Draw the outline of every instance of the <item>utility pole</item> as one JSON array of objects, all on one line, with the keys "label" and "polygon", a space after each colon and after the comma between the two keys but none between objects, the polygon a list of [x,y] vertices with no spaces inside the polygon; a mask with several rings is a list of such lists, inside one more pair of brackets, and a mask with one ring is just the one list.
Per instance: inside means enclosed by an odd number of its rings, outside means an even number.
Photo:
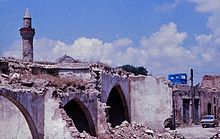
[{"label": "utility pole", "polygon": [[195,94],[193,84],[193,69],[190,69],[190,73],[191,77],[190,76],[191,83],[190,90],[192,98],[192,115],[193,123],[196,124],[195,111]]},{"label": "utility pole", "polygon": [[175,93],[173,88],[175,87],[173,85],[172,88],[172,102],[173,112],[172,116],[174,116],[172,118],[173,122],[172,120],[173,126],[171,130],[176,130],[176,126],[175,117],[176,112],[175,114],[175,104],[174,99],[175,101],[175,97],[174,93]]}]

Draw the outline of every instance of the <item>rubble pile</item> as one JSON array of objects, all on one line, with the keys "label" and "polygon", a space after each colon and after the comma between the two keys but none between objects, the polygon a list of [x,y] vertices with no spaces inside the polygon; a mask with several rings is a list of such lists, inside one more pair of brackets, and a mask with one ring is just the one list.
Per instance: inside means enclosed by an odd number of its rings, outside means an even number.
[{"label": "rubble pile", "polygon": [[136,139],[173,139],[171,138],[179,139],[183,139],[184,137],[176,132],[177,131],[159,131],[150,129],[150,128],[140,124],[134,123],[129,124],[127,121],[124,121],[121,125],[117,126],[114,128],[113,128],[109,126],[109,131],[108,129],[104,135],[100,135],[100,138],[107,139],[125,139],[129,138]]},{"label": "rubble pile", "polygon": [[[84,131],[82,133],[78,132],[73,123],[71,119],[69,119],[66,116],[67,126],[71,126],[69,128],[70,133],[71,131],[71,136],[75,139],[94,139],[98,138],[103,139],[184,139],[184,137],[176,131],[166,130],[162,131],[152,130],[148,127],[138,124],[134,123],[130,124],[126,121],[124,121],[121,125],[117,126],[114,128],[111,127],[109,123],[109,129],[104,133],[97,136],[99,137],[95,137],[90,135]],[[63,114],[65,115],[64,112]]]}]

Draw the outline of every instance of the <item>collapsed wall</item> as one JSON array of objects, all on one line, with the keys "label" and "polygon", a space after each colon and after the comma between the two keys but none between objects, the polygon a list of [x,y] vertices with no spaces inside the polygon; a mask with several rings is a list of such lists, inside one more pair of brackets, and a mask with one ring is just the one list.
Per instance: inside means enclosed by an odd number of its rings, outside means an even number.
[{"label": "collapsed wall", "polygon": [[[47,138],[64,138],[96,138],[93,136],[105,136],[105,134],[109,135],[107,138],[111,136],[117,136],[111,131],[118,127],[120,124],[124,123],[121,128],[132,128],[131,132],[136,132],[132,125],[137,129],[135,123],[142,123],[140,134],[147,136],[148,132],[145,131],[145,127],[148,126],[162,129],[164,120],[170,116],[171,112],[171,91],[164,78],[157,78],[150,76],[133,76],[132,73],[128,73],[124,71],[117,71],[103,64],[89,63],[57,63],[31,63],[14,60],[0,60],[0,86],[9,90],[17,95],[14,99],[22,96],[18,92],[22,89],[35,97],[23,96],[27,100],[24,106],[33,108],[34,109],[28,109],[29,114],[43,118],[39,120],[35,120],[35,124],[39,126],[38,130],[42,137]],[[39,98],[41,97],[43,101],[35,103],[32,101]],[[81,124],[80,120],[83,121],[87,121],[87,123]],[[71,109],[79,109],[75,111]],[[128,122],[126,125],[124,121]]]}]

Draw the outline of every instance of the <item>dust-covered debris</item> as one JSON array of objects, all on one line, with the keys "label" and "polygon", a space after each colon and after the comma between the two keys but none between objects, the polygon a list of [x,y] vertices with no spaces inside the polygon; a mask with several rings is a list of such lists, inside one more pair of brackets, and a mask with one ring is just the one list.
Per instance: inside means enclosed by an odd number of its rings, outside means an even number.
[{"label": "dust-covered debris", "polygon": [[123,139],[127,138],[138,139],[173,139],[171,138],[179,139],[183,139],[184,137],[178,133],[174,131],[161,131],[153,130],[148,127],[141,124],[133,123],[130,124],[126,121],[124,121],[121,125],[114,127],[116,128],[111,128],[111,125],[105,134],[104,136],[108,138],[117,139]]}]

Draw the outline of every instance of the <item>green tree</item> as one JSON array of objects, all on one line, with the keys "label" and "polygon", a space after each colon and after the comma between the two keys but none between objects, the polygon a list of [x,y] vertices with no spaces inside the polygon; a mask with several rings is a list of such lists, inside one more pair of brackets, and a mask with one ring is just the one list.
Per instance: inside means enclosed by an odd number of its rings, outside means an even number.
[{"label": "green tree", "polygon": [[135,67],[132,65],[127,64],[127,65],[120,66],[119,68],[121,68],[126,71],[129,72],[134,73],[134,75],[148,75],[148,71],[146,70],[147,69],[142,66],[140,67]]}]

